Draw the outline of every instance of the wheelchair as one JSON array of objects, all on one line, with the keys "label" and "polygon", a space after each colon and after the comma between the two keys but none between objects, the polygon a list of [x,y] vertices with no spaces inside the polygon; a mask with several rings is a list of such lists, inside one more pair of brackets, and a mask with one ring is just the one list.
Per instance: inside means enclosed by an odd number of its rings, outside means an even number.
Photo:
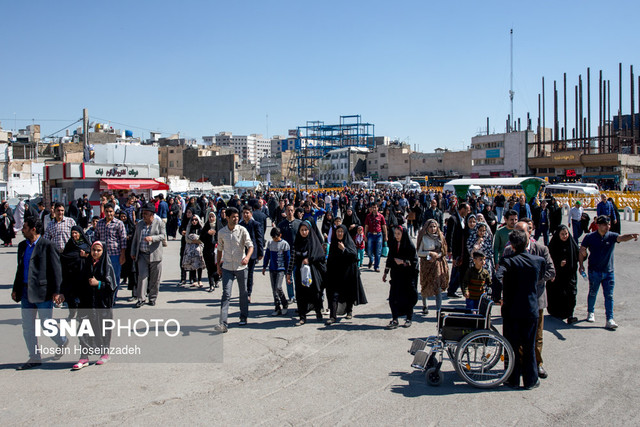
[{"label": "wheelchair", "polygon": [[510,344],[491,324],[491,310],[494,303],[487,294],[483,294],[480,300],[477,314],[467,309],[443,308],[437,312],[437,335],[423,339],[414,339],[409,351],[414,357],[411,367],[425,372],[427,384],[434,387],[442,384],[444,377],[441,368],[446,353],[460,378],[472,386],[483,389],[497,387],[509,378],[513,369],[514,352]]}]

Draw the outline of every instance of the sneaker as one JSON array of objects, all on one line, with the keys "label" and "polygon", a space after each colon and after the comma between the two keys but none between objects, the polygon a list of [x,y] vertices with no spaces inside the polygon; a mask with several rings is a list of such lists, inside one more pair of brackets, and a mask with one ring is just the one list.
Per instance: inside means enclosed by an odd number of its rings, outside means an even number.
[{"label": "sneaker", "polygon": [[69,339],[67,338],[64,343],[63,343],[59,345],[55,354],[53,357],[54,362],[55,361],[60,360],[64,354],[67,347],[69,347]]},{"label": "sneaker", "polygon": [[281,315],[283,316],[287,314],[288,310],[288,308],[283,308],[281,311]]},{"label": "sneaker", "polygon": [[270,316],[274,317],[282,315],[282,311],[280,310],[276,310],[270,314],[272,315]]},{"label": "sneaker", "polygon": [[36,359],[29,359],[28,361],[16,369],[17,370],[26,370],[34,368],[42,365],[41,361]]},{"label": "sneaker", "polygon": [[240,319],[239,324],[240,326],[244,326],[247,325],[247,320],[245,319]]},{"label": "sneaker", "polygon": [[571,325],[578,322],[578,319],[575,317],[571,317],[567,319],[567,324]]},{"label": "sneaker", "polygon": [[618,324],[613,320],[615,319],[608,319],[606,323],[606,329],[613,330],[617,329],[618,328]]},{"label": "sneaker", "polygon": [[371,269],[373,265],[374,264],[370,262],[368,265],[368,269]]},{"label": "sneaker", "polygon": [[422,310],[422,314],[424,315],[428,315],[429,311],[427,307],[423,307]]},{"label": "sneaker", "polygon": [[390,330],[393,329],[397,329],[399,324],[397,320],[392,320],[386,327],[386,329]]},{"label": "sneaker", "polygon": [[336,321],[335,319],[331,318],[329,318],[325,323],[326,326],[329,326],[335,323]]},{"label": "sneaker", "polygon": [[228,327],[224,324],[220,323],[222,324],[219,324],[214,327],[214,331],[222,333],[224,333],[228,332]]},{"label": "sneaker", "polygon": [[110,360],[110,356],[107,354],[103,354],[96,363],[96,365],[102,365],[106,363]]},{"label": "sneaker", "polygon": [[139,300],[135,305],[134,307],[137,308],[139,308],[143,306],[144,304],[145,306],[145,301],[143,301]]},{"label": "sneaker", "polygon": [[210,286],[208,290],[209,293],[213,292],[214,290],[213,286]]},{"label": "sneaker", "polygon": [[408,328],[412,325],[412,321],[410,320],[406,320],[403,326],[404,328]]},{"label": "sneaker", "polygon": [[590,312],[592,313],[588,313],[588,316],[586,321],[591,323],[595,322],[595,317],[594,313]]}]

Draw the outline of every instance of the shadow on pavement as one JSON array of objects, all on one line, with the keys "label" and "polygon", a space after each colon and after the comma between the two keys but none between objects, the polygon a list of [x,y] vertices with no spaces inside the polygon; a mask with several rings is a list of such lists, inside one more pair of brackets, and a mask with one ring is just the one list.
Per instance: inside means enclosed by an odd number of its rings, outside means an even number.
[{"label": "shadow on pavement", "polygon": [[399,384],[391,386],[391,392],[403,395],[405,397],[417,397],[433,395],[474,394],[484,392],[495,392],[514,391],[502,385],[493,389],[483,389],[475,388],[460,380],[455,371],[444,371],[444,380],[442,386],[431,386],[427,385],[424,372],[416,370],[412,372],[392,372],[388,375],[397,377],[406,382],[406,384]]}]

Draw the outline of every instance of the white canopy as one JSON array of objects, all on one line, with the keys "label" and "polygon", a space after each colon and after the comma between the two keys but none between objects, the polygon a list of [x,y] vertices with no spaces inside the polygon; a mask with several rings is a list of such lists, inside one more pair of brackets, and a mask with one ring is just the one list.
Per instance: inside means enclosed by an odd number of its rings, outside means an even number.
[{"label": "white canopy", "polygon": [[482,187],[494,187],[515,186],[520,186],[523,182],[531,180],[537,180],[542,183],[546,182],[541,178],[535,177],[520,177],[516,178],[481,178],[459,179],[455,179],[446,183],[452,185],[474,185]]}]

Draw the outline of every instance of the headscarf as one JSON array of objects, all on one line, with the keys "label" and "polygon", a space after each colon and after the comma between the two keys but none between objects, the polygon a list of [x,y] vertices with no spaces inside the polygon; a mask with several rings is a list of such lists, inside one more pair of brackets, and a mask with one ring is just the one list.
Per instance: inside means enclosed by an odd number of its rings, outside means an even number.
[{"label": "headscarf", "polygon": [[103,252],[99,260],[95,260],[91,254],[90,259],[85,265],[89,270],[88,273],[88,277],[93,277],[97,280],[102,282],[109,286],[111,290],[115,290],[117,286],[113,269],[105,245],[100,241],[96,241],[90,246],[92,248],[97,245],[101,246],[103,248]]},{"label": "headscarf", "polygon": [[[402,260],[410,261],[412,266],[416,269],[416,275],[418,270],[418,262],[417,251],[415,246],[409,237],[407,230],[402,226],[397,226],[393,227],[393,236],[390,240],[389,247],[389,251],[387,259],[387,268],[391,263],[396,264],[393,260],[395,258],[404,259]],[[395,230],[398,229],[402,231],[402,236],[399,243],[395,238]]]},{"label": "headscarf", "polygon": [[[135,225],[129,216],[130,215],[127,215],[125,211],[121,210],[118,214],[118,219],[119,219],[123,222],[128,237],[129,236],[133,236],[135,232]],[[124,216],[125,220],[120,219]]]},{"label": "headscarf", "polygon": [[566,225],[562,224],[558,228],[551,239],[548,247],[550,255],[555,265],[559,268],[562,260],[566,259],[567,263],[564,268],[566,268],[572,271],[575,270],[577,264],[579,249],[577,244],[570,234],[570,232],[567,241],[563,241],[560,237],[560,232],[564,230],[570,231]]},{"label": "headscarf", "polygon": [[[188,224],[186,226],[186,235],[188,236],[191,234],[197,234],[199,237],[199,234],[203,227],[203,223],[199,216],[195,214],[188,220]],[[192,223],[195,218],[199,224],[195,228]]]},{"label": "headscarf", "polygon": [[[346,211],[345,209],[345,214],[343,218],[343,226],[344,224],[349,231],[350,226],[355,224],[356,225],[361,225],[361,223],[358,217],[352,207],[347,207]],[[351,215],[347,214],[350,209],[352,211]]]},{"label": "headscarf", "polygon": [[[347,227],[343,224],[333,230],[332,238],[329,251],[329,257],[340,256],[349,253],[357,257],[357,250],[354,242],[350,235]],[[343,229],[344,235],[342,242],[345,247],[344,252],[338,248],[338,243],[339,241],[336,235],[337,229]]]},{"label": "headscarf", "polygon": [[24,201],[20,200],[18,204],[14,213],[14,231],[17,233],[21,231],[24,223],[25,204]]},{"label": "headscarf", "polygon": [[321,231],[323,235],[328,235],[330,230],[333,225],[333,219],[334,221],[333,213],[329,211],[327,211],[324,216],[321,227]]},{"label": "headscarf", "polygon": [[90,239],[88,239],[81,227],[76,225],[72,227],[71,232],[76,231],[80,234],[79,240],[75,241],[71,235],[64,248],[63,254],[68,254],[82,250],[89,254],[90,250]]},{"label": "headscarf", "polygon": [[[417,240],[418,246],[424,237],[428,237],[438,243],[436,246],[440,246],[442,255],[445,256],[447,252],[447,247],[446,240],[442,232],[439,227],[438,222],[434,219],[429,219],[418,233]],[[432,223],[436,225],[436,233],[429,233],[429,227]]]},{"label": "headscarf", "polygon": [[[207,219],[207,223],[211,224],[210,227],[215,227],[216,222],[217,220],[217,216],[215,211],[209,211]],[[213,218],[213,221],[210,219]]]},{"label": "headscarf", "polygon": [[[310,263],[325,259],[325,253],[317,236],[313,231],[311,223],[306,220],[300,222],[294,242],[294,248],[297,253],[306,253]],[[309,229],[308,237],[302,237],[300,230],[303,226]]]},{"label": "headscarf", "polygon": [[470,264],[473,264],[473,257],[474,247],[479,239],[478,230],[481,226],[485,227],[485,235],[479,249],[485,256],[485,261],[484,266],[491,272],[493,269],[493,236],[490,226],[485,222],[478,222],[475,227],[469,231],[469,236],[466,243],[470,258]]}]

